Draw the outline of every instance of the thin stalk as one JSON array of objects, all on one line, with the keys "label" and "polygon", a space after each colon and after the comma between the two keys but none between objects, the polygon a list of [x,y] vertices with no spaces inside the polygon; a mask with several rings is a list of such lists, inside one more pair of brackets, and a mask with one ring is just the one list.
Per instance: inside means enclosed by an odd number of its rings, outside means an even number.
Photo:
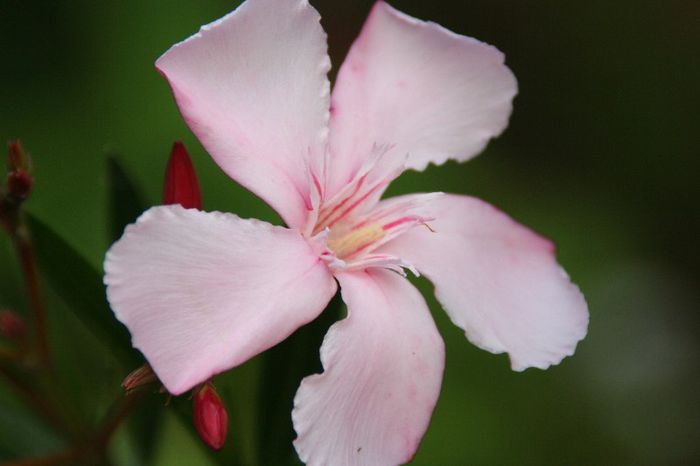
[{"label": "thin stalk", "polygon": [[135,408],[146,396],[148,392],[145,390],[141,390],[120,397],[110,410],[106,417],[103,421],[102,425],[94,439],[94,445],[101,450],[105,450],[112,436],[119,426],[125,421]]},{"label": "thin stalk", "polygon": [[46,367],[50,367],[50,361],[47,328],[46,312],[39,282],[35,255],[32,243],[29,237],[26,227],[22,223],[11,233],[24,278],[28,297],[33,317],[38,357],[42,366]]},{"label": "thin stalk", "polygon": [[114,405],[106,416],[96,434],[87,441],[83,442],[64,451],[41,457],[24,459],[1,463],[0,466],[52,466],[73,465],[82,463],[108,465],[109,461],[107,457],[107,448],[114,433],[121,424],[130,415],[132,411],[145,396],[144,392],[140,392],[121,397]]},{"label": "thin stalk", "polygon": [[0,364],[5,363],[12,362],[16,362],[19,358],[19,353],[15,351],[11,351],[4,348],[0,348]]},{"label": "thin stalk", "polygon": [[57,430],[57,432],[70,433],[74,438],[77,434],[65,421],[61,411],[45,397],[36,390],[36,386],[18,375],[13,369],[0,364],[0,376],[4,377],[10,387],[28,403],[34,410],[38,414],[47,421],[47,423]]},{"label": "thin stalk", "polygon": [[72,449],[38,458],[23,459],[1,463],[0,466],[50,466],[71,465],[75,465],[76,461],[80,459],[83,453],[80,449]]}]

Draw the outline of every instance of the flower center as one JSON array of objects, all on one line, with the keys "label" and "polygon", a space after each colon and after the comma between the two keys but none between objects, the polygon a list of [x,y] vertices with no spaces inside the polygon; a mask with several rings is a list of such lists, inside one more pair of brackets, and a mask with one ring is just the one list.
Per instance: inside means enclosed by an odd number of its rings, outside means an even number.
[{"label": "flower center", "polygon": [[321,259],[325,260],[331,268],[348,270],[375,267],[388,268],[403,274],[403,268],[414,270],[411,265],[390,254],[381,251],[382,246],[405,232],[430,220],[421,213],[423,206],[441,193],[410,195],[379,202],[387,185],[404,170],[404,160],[397,157],[385,157],[392,146],[375,146],[372,154],[347,184],[330,198],[326,197],[318,178],[312,173],[312,210],[304,233],[317,245]]},{"label": "flower center", "polygon": [[376,242],[384,238],[385,234],[384,228],[378,224],[370,224],[370,225],[347,229],[341,226],[331,229],[327,239],[327,246],[335,255],[338,259],[347,259],[357,254],[370,247]]}]

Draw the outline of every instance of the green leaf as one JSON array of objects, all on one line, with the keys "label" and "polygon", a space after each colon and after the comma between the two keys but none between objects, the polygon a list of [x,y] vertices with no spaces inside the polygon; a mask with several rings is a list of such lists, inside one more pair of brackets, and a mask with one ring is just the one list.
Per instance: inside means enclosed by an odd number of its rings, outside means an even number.
[{"label": "green leaf", "polygon": [[115,241],[120,238],[127,224],[133,223],[142,212],[147,208],[140,191],[131,179],[115,155],[108,156],[107,163],[108,199],[109,225],[110,241]]},{"label": "green leaf", "polygon": [[134,367],[142,361],[140,354],[131,348],[130,335],[124,326],[116,320],[107,302],[101,273],[96,270],[75,250],[46,224],[32,215],[27,215],[27,221],[34,244],[40,271],[49,284],[81,322],[105,344],[126,367]]},{"label": "green leaf", "polygon": [[317,319],[298,330],[286,340],[269,350],[263,354],[263,366],[258,406],[258,459],[260,465],[276,465],[280,466],[301,464],[292,443],[296,435],[293,428],[291,417],[294,396],[303,377],[322,371],[319,354],[320,347],[327,330],[340,316],[343,304],[339,292],[331,301],[326,309]]}]

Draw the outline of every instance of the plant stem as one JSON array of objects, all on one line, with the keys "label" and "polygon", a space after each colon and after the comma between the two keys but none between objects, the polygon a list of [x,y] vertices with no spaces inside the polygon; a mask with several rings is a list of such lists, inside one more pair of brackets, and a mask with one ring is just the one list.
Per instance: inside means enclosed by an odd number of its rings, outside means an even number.
[{"label": "plant stem", "polygon": [[122,396],[117,400],[104,420],[101,428],[98,433],[94,438],[95,445],[102,450],[106,448],[113,434],[121,424],[122,422],[126,420],[133,410],[146,396],[148,392],[147,390],[141,390]]},{"label": "plant stem", "polygon": [[18,358],[18,353],[14,351],[12,351],[2,348],[0,348],[0,364],[10,362],[15,362]]},{"label": "plant stem", "polygon": [[0,466],[49,466],[70,465],[74,465],[76,460],[79,460],[82,455],[81,449],[72,449],[66,451],[39,458],[32,458],[6,462],[0,464]]},{"label": "plant stem", "polygon": [[68,424],[65,422],[61,412],[35,389],[35,385],[25,380],[20,376],[16,372],[13,368],[0,364],[0,376],[3,376],[11,387],[34,408],[34,410],[59,432],[75,434]]},{"label": "plant stem", "polygon": [[114,433],[131,412],[145,396],[145,392],[141,391],[132,394],[120,397],[107,414],[96,434],[86,442],[81,442],[77,445],[62,452],[52,454],[42,457],[17,460],[0,464],[0,466],[55,466],[80,464],[82,460],[87,464],[97,464],[104,465],[109,463],[105,452]]},{"label": "plant stem", "polygon": [[39,285],[35,254],[28,232],[21,220],[18,227],[11,233],[24,278],[27,292],[33,317],[36,336],[37,351],[39,360],[43,367],[50,367],[50,362],[47,329],[46,313],[41,291]]}]

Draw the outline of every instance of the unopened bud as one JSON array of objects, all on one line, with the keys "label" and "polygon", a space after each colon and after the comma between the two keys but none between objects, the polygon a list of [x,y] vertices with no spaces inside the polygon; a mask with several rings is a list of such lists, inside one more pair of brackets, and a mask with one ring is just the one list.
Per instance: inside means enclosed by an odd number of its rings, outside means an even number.
[{"label": "unopened bud", "polygon": [[195,208],[201,210],[202,206],[201,194],[197,176],[190,158],[184,146],[181,142],[175,142],[173,146],[166,170],[164,186],[163,202],[165,205],[174,204],[179,204],[186,208]]},{"label": "unopened bud", "polygon": [[2,310],[0,313],[0,335],[8,340],[21,340],[25,335],[25,326],[23,320],[15,313],[9,310]]},{"label": "unopened bud", "polygon": [[193,401],[193,415],[195,428],[203,442],[211,448],[215,450],[220,450],[223,446],[226,440],[228,424],[228,414],[223,404],[212,383],[205,383],[201,388],[195,390]]},{"label": "unopened bud", "polygon": [[33,184],[33,179],[29,173],[22,171],[8,173],[7,184],[7,194],[17,201],[22,202],[28,198]]},{"label": "unopened bud", "polygon": [[8,148],[7,171],[10,172],[22,170],[25,171],[30,171],[30,161],[28,156],[24,150],[20,140],[10,140],[8,143]]},{"label": "unopened bud", "polygon": [[29,156],[24,150],[21,144],[18,140],[13,140],[8,143],[7,173],[7,179],[6,194],[11,202],[17,205],[27,199],[31,190],[33,183],[33,179],[31,173],[31,162]]},{"label": "unopened bud", "polygon": [[134,390],[159,381],[148,362],[129,374],[122,382],[122,386],[126,391],[128,393]]}]

